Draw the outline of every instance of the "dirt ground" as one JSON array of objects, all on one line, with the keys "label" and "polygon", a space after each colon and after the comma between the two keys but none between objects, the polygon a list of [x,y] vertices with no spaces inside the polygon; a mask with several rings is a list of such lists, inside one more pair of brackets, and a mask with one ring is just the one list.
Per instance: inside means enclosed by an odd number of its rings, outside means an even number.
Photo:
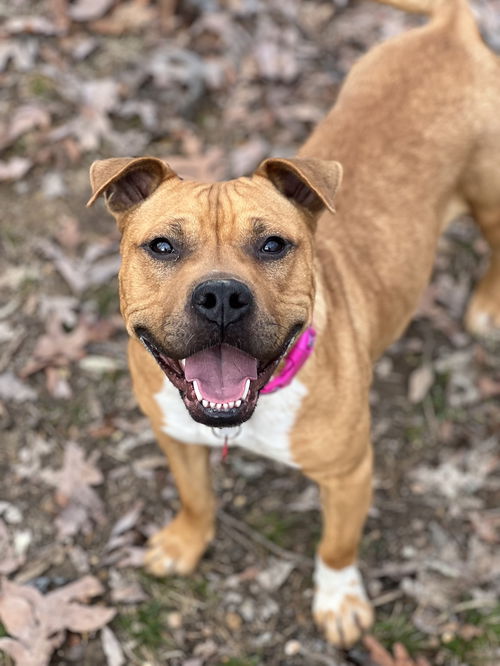
[{"label": "dirt ground", "polygon": [[[179,505],[172,477],[133,398],[126,363],[126,335],[119,315],[117,294],[118,234],[101,205],[86,210],[89,165],[94,158],[130,154],[160,155],[188,175],[222,178],[250,172],[266,155],[291,155],[335,99],[340,83],[354,61],[373,44],[419,23],[420,19],[366,1],[278,0],[48,1],[0,1],[0,144],[0,472],[0,573],[5,577],[0,598],[0,664],[51,665],[293,666],[308,665],[410,666],[410,662],[379,656],[362,644],[347,652],[336,652],[316,631],[310,617],[313,553],[320,529],[316,489],[297,472],[234,449],[225,462],[213,453],[214,480],[219,500],[218,534],[195,576],[154,580],[140,568],[146,538],[171,518]],[[372,398],[376,468],[375,495],[361,549],[361,567],[378,615],[372,635],[391,652],[396,641],[435,666],[493,666],[500,663],[500,471],[498,445],[500,426],[500,357],[497,346],[472,340],[460,323],[471,288],[486,264],[486,247],[470,220],[461,219],[443,236],[431,284],[408,331],[377,363]],[[69,602],[49,596],[75,580],[86,589]],[[492,0],[485,10],[498,19],[500,6]]]}]

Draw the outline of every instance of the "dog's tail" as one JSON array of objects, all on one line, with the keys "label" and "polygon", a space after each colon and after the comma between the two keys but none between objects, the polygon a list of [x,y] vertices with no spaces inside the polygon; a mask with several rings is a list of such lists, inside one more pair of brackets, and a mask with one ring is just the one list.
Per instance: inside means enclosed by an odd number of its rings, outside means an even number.
[{"label": "dog's tail", "polygon": [[380,3],[390,5],[402,10],[415,13],[421,13],[431,15],[452,10],[461,6],[467,7],[467,3],[466,0],[376,0]]}]

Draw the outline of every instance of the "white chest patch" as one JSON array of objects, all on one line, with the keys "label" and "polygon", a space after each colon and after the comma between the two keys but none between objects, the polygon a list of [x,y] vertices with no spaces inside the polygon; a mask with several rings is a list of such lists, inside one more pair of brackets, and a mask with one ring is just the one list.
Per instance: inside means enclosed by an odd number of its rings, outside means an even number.
[{"label": "white chest patch", "polygon": [[[162,389],[154,396],[164,416],[163,431],[172,437],[187,444],[201,444],[217,447],[222,447],[224,435],[228,435],[230,445],[242,447],[260,455],[297,467],[292,457],[290,443],[290,435],[302,401],[308,390],[298,379],[294,379],[290,385],[274,393],[261,396],[252,417],[239,428],[227,428],[216,434],[212,428],[195,422],[190,416],[176,388],[165,377]],[[231,438],[239,430],[239,434],[231,442]]]}]

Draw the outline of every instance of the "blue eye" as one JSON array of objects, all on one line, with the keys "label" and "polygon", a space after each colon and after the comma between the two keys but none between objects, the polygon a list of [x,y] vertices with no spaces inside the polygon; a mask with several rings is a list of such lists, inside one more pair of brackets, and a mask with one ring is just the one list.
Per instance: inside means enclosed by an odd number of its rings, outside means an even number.
[{"label": "blue eye", "polygon": [[148,246],[152,253],[162,256],[168,255],[173,253],[174,249],[172,245],[168,239],[164,238],[156,238],[149,243]]},{"label": "blue eye", "polygon": [[273,236],[266,239],[260,250],[260,252],[267,254],[276,255],[281,254],[285,249],[287,245],[286,241],[280,237],[276,236]]}]

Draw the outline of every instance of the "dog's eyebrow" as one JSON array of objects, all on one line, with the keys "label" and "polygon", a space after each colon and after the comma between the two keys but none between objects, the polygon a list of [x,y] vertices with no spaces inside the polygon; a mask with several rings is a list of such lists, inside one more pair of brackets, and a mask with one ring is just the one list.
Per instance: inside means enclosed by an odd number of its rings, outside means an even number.
[{"label": "dog's eyebrow", "polygon": [[167,221],[166,223],[168,226],[169,232],[173,234],[178,237],[183,237],[185,234],[183,228],[183,224],[185,224],[186,220],[182,218],[178,218],[176,219]]},{"label": "dog's eyebrow", "polygon": [[253,232],[255,236],[260,236],[264,234],[265,234],[268,229],[268,225],[264,220],[259,218],[255,218],[253,221]]}]

